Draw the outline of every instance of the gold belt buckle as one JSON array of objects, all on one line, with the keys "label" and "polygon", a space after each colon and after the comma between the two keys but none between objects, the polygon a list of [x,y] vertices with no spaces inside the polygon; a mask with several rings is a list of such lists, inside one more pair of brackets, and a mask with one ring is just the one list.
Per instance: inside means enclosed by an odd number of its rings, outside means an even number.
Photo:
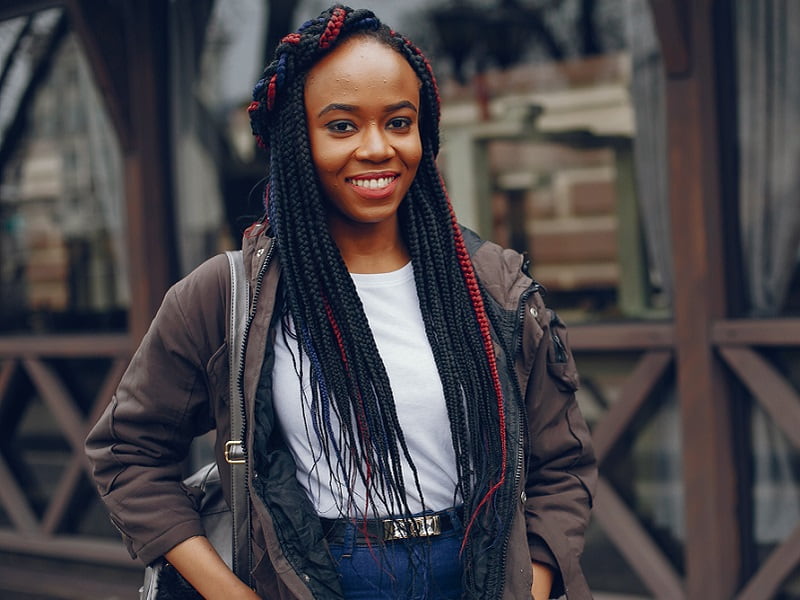
[{"label": "gold belt buckle", "polygon": [[384,541],[404,539],[412,537],[422,537],[435,536],[441,533],[440,515],[425,515],[416,517],[396,519],[387,519],[383,521],[384,527]]}]

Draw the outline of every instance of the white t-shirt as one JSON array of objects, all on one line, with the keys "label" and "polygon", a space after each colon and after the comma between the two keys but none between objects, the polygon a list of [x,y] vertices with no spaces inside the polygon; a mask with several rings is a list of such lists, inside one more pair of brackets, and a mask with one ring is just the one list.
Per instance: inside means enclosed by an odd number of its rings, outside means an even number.
[{"label": "white t-shirt", "polygon": [[[412,267],[410,263],[397,271],[377,274],[351,274],[366,313],[380,356],[384,363],[393,393],[399,422],[418,474],[426,509],[437,511],[453,506],[457,481],[455,458],[442,386],[420,312]],[[356,471],[353,482],[355,506],[346,507],[347,495],[340,483],[342,475],[333,476],[313,427],[311,413],[310,364],[307,356],[302,352],[302,368],[298,359],[297,341],[285,336],[279,327],[275,347],[275,363],[273,371],[273,392],[276,414],[296,463],[298,480],[305,489],[321,517],[361,516],[364,510],[364,486]],[[403,474],[410,511],[419,513],[422,509],[410,467],[403,460]],[[330,419],[338,444],[341,439],[338,419],[332,414]],[[388,516],[383,507],[370,507],[369,516]],[[297,371],[301,368],[303,376],[302,393]]]}]

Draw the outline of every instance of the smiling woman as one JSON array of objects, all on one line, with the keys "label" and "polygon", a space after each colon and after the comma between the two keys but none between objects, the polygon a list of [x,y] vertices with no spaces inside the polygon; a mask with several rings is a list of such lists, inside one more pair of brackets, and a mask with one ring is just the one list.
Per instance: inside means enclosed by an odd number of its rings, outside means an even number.
[{"label": "smiling woman", "polygon": [[163,556],[206,598],[449,599],[591,598],[579,564],[597,470],[589,434],[575,402],[577,375],[562,321],[543,305],[539,286],[527,273],[523,256],[486,242],[458,225],[436,164],[439,141],[439,94],[430,64],[411,42],[381,23],[372,12],[337,5],[283,38],[256,89],[249,110],[254,134],[270,153],[265,215],[246,232],[242,250],[252,292],[241,377],[245,406],[244,444],[251,504],[250,537],[253,561],[249,581],[238,581],[205,538],[190,494],[181,486],[179,465],[193,437],[217,427],[217,462],[224,482],[230,477],[223,450],[231,428],[227,402],[227,262],[223,256],[210,260],[172,288],[107,411],[86,441],[102,495],[133,552],[147,563]]},{"label": "smiling woman", "polygon": [[[373,38],[359,37],[343,43],[309,70],[305,86],[305,106],[313,162],[328,203],[330,231],[350,272],[379,272],[401,268],[410,258],[401,239],[397,211],[416,175],[422,152],[418,123],[420,81],[406,60],[396,51]],[[370,259],[364,260],[365,255],[381,258],[380,264]]]}]

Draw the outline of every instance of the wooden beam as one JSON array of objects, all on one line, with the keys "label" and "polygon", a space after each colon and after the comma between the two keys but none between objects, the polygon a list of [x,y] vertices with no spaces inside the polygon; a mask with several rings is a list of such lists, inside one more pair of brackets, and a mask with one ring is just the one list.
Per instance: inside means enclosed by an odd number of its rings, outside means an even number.
[{"label": "wooden beam", "polygon": [[[718,125],[715,63],[715,31],[712,11],[714,0],[663,0],[670,13],[658,9],[661,0],[652,4],[663,49],[668,53],[670,43],[682,44],[679,36],[664,36],[664,30],[685,30],[687,57],[667,67],[666,90],[670,199],[671,237],[674,269],[680,278],[673,300],[676,354],[677,390],[680,407],[686,516],[686,594],[690,600],[728,600],[735,595],[740,580],[741,546],[737,509],[737,471],[730,391],[724,369],[715,355],[711,323],[728,317],[724,221],[731,211],[722,204],[718,158]],[[685,13],[685,27],[681,22]]]},{"label": "wooden beam", "polygon": [[104,575],[102,579],[98,577],[88,577],[83,569],[75,568],[72,573],[60,572],[50,569],[43,575],[41,568],[13,566],[0,566],[0,592],[11,593],[13,598],[46,598],[50,600],[98,599],[123,598],[131,599],[137,598],[137,579],[132,576],[126,576],[122,582],[119,577],[113,579],[108,575]]},{"label": "wooden beam", "polygon": [[731,347],[722,347],[720,352],[726,362],[741,380],[796,449],[800,450],[800,396],[786,379],[758,353],[749,348]]},{"label": "wooden beam", "polygon": [[672,353],[668,351],[654,351],[646,354],[640,359],[635,368],[625,381],[619,398],[592,429],[592,439],[598,462],[602,463],[605,458],[636,416],[672,361]]},{"label": "wooden beam", "polygon": [[17,553],[24,555],[59,558],[77,561],[86,561],[102,565],[119,566],[141,569],[142,565],[133,560],[125,549],[121,541],[117,539],[88,538],[84,536],[52,536],[32,534],[21,535],[4,529],[0,529],[0,550]]},{"label": "wooden beam", "polygon": [[0,358],[38,357],[130,357],[134,348],[131,338],[125,334],[82,334],[77,335],[9,336],[0,336]]},{"label": "wooden beam", "polygon": [[84,0],[65,0],[72,26],[80,39],[86,56],[92,69],[95,81],[102,96],[123,150],[130,147],[132,137],[130,107],[131,103],[128,75],[124,25],[118,3],[108,2],[88,2]]},{"label": "wooden beam", "polygon": [[87,460],[83,450],[86,431],[83,418],[77,410],[70,394],[59,377],[51,367],[36,359],[24,359],[22,363],[36,389],[58,424],[61,432],[72,447],[74,453],[80,454],[81,458]]},{"label": "wooden beam", "polygon": [[[90,468],[82,453],[73,454],[42,518],[40,529],[43,533],[51,535],[57,533],[68,516],[68,510],[83,476],[87,476],[92,481]],[[128,362],[124,360],[117,360],[111,367],[97,395],[91,411],[84,424],[83,439],[98,419],[109,402]]]},{"label": "wooden beam", "polygon": [[667,349],[671,349],[674,342],[673,326],[669,323],[628,322],[624,323],[613,323],[578,325],[570,325],[569,330],[569,337],[571,349],[581,351],[595,351],[606,352],[615,351]]},{"label": "wooden beam", "polygon": [[129,330],[136,343],[143,337],[168,288],[177,278],[177,260],[172,209],[173,197],[172,189],[168,89],[169,52],[168,39],[168,3],[161,0],[139,0],[123,3],[123,20],[125,24],[132,130],[131,145],[124,158],[126,189],[126,208],[131,300],[129,315]]},{"label": "wooden beam", "polygon": [[27,533],[34,533],[38,528],[38,520],[25,494],[19,486],[15,477],[2,456],[0,454],[0,503],[5,509],[6,513],[16,530]]},{"label": "wooden beam", "polygon": [[771,552],[758,571],[749,581],[740,594],[736,596],[736,600],[759,600],[776,597],[780,592],[781,585],[793,573],[800,561],[800,527],[796,527],[790,536]]},{"label": "wooden beam", "polygon": [[751,346],[800,346],[800,318],[785,318],[783,319],[758,319],[724,320],[714,322],[712,330],[712,339],[715,344],[722,345]]},{"label": "wooden beam", "polygon": [[18,362],[12,358],[3,361],[0,365],[0,413],[1,415],[5,402],[9,402],[7,393],[13,377],[16,371]]},{"label": "wooden beam", "polygon": [[681,77],[687,75],[692,68],[691,51],[691,40],[688,34],[689,17],[687,3],[694,0],[649,0],[654,19],[655,28],[660,41],[662,57],[666,72],[672,77]]},{"label": "wooden beam", "polygon": [[662,600],[682,600],[685,596],[682,580],[674,568],[642,526],[639,520],[619,497],[612,486],[601,476],[598,481],[596,499],[593,517],[599,522],[606,534],[636,573],[641,580],[649,589],[655,598]]}]

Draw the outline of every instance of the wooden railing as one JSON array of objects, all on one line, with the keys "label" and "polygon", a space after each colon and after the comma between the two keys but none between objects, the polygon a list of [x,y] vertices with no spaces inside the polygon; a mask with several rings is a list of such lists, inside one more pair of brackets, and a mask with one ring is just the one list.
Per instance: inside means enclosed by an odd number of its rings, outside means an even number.
[{"label": "wooden railing", "polygon": [[[581,353],[598,353],[639,352],[637,363],[627,376],[618,398],[593,426],[592,433],[601,473],[593,516],[613,544],[654,597],[675,600],[687,597],[685,575],[678,573],[673,564],[645,529],[639,516],[625,503],[604,474],[604,462],[612,449],[630,431],[632,422],[653,399],[669,368],[674,367],[674,353],[680,349],[670,323],[622,323],[576,326],[570,328],[571,344],[580,364]],[[721,320],[709,325],[716,356],[745,387],[796,449],[800,449],[800,394],[790,381],[773,366],[759,349],[769,347],[800,348],[800,319]],[[773,597],[785,582],[800,565],[800,526],[797,526],[767,558],[738,594],[735,600],[753,600]],[[687,511],[695,500],[685,489],[684,501]],[[733,493],[729,501],[735,504],[738,500]],[[737,442],[746,445],[749,440],[743,439]],[[696,435],[685,430],[683,436]]]},{"label": "wooden railing", "polygon": [[[125,335],[58,336],[0,337],[0,434],[0,508],[8,524],[0,529],[0,551],[106,564],[131,565],[131,559],[110,527],[108,537],[84,535],[75,525],[78,516],[85,515],[91,503],[99,503],[91,480],[83,446],[86,434],[106,406],[127,365],[131,352],[130,339]],[[26,456],[32,449],[59,454],[59,463],[63,465],[55,481],[36,482]],[[57,368],[57,363],[66,359],[72,361],[72,366],[80,372],[81,361],[90,360],[94,379],[100,380],[91,398],[67,382],[63,368]],[[51,427],[38,423],[36,448],[31,447],[31,434],[23,431],[24,414],[39,402],[50,418],[44,419]],[[83,373],[70,371],[68,379],[87,381]]]}]

